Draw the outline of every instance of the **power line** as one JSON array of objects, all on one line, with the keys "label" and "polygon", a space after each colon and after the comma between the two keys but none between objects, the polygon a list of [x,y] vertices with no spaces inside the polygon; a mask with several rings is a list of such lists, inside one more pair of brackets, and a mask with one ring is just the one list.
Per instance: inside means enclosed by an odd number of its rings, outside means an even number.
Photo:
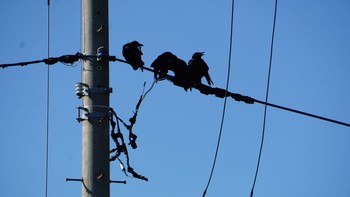
[{"label": "power line", "polygon": [[0,65],[1,68],[5,68],[15,66],[26,66],[32,64],[42,63],[45,61],[43,60],[35,60],[35,61],[19,62],[19,63],[3,64]]},{"label": "power line", "polygon": [[[225,90],[218,88],[213,88],[202,84],[198,86],[193,88],[197,89],[203,94],[207,95],[212,94],[220,98],[231,97],[235,100],[240,102],[240,101],[244,102],[248,104],[252,104],[257,103],[265,105],[287,111],[314,118],[329,122],[348,127],[350,127],[350,124],[340,121],[328,118],[310,113],[286,107],[279,105],[266,102],[247,96],[236,93],[228,92],[225,97]],[[97,55],[85,55],[80,53],[76,53],[76,55],[65,55],[58,57],[52,57],[47,59],[32,61],[15,63],[11,64],[0,64],[0,68],[6,68],[12,66],[22,66],[32,64],[41,63],[45,63],[50,65],[59,62],[71,64],[80,59],[86,59],[94,57],[97,57]],[[127,63],[125,60],[119,59],[114,56],[109,56],[109,61],[119,61],[117,62]],[[154,71],[153,69],[143,66],[142,69],[153,73]],[[173,76],[167,74],[167,80],[172,82]],[[173,84],[178,86],[180,84]]]},{"label": "power line", "polygon": [[[47,87],[46,92],[47,90],[46,99],[46,150],[45,169],[45,197],[48,197],[48,186],[49,166],[49,124],[50,104],[50,66],[51,65],[47,64]],[[49,60],[50,54],[50,0],[48,0],[47,3],[47,56]]]},{"label": "power line", "polygon": [[[270,103],[256,99],[252,97],[231,92],[228,91],[225,97],[225,90],[220,88],[213,88],[203,84],[201,84],[196,87],[192,87],[197,89],[203,94],[207,95],[211,94],[216,96],[220,98],[228,97],[232,97],[235,101],[244,102],[248,104],[252,104],[257,103],[265,105],[283,110],[314,118],[329,122],[348,127],[350,127],[350,124],[348,123],[332,119],[310,113],[290,108],[275,104]],[[80,53],[76,53],[76,55],[65,55],[58,57],[53,57],[46,59],[33,61],[16,63],[10,64],[0,64],[0,68],[6,68],[10,66],[21,66],[30,64],[43,63],[43,62],[50,65],[59,62],[71,64],[80,59],[84,60],[90,58],[97,57],[97,55],[85,55]],[[109,61],[116,61],[128,64],[125,60],[119,59],[114,56],[108,56]],[[154,73],[154,69],[143,66],[142,69],[150,72]],[[174,77],[170,75],[167,75],[166,80],[173,82]],[[179,83],[173,83],[174,85],[179,86]]]},{"label": "power line", "polygon": [[254,99],[254,102],[265,105],[276,108],[287,111],[295,113],[306,116],[321,120],[333,123],[344,126],[349,127],[350,127],[350,124],[345,122],[340,121],[332,119],[317,115],[302,111],[286,107],[270,103]]},{"label": "power line", "polygon": [[273,22],[272,35],[270,49],[269,66],[267,83],[266,90],[265,104],[264,108],[263,125],[262,131],[261,140],[258,158],[254,179],[251,191],[250,196],[253,197],[253,195],[257,178],[259,172],[260,164],[263,148],[264,143],[266,126],[267,112],[267,105],[266,103],[268,102],[269,90],[271,75],[272,64],[273,54],[274,39],[276,22],[277,10],[277,5],[278,1],[277,0],[275,1],[274,14],[274,18]]},{"label": "power line", "polygon": [[232,0],[231,16],[230,25],[230,38],[228,64],[227,76],[226,85],[224,96],[224,101],[222,114],[219,132],[215,154],[213,163],[209,178],[205,189],[203,193],[203,197],[205,196],[209,187],[214,171],[216,164],[218,154],[221,140],[224,122],[225,118],[226,106],[227,100],[227,96],[230,79],[231,60],[232,52],[233,29],[234,21],[234,0]]},{"label": "power line", "polygon": [[[45,59],[39,60],[29,61],[21,62],[6,64],[0,64],[0,67],[3,68],[11,67],[16,66],[25,66],[33,64],[44,63],[48,65],[52,65],[57,63],[60,62],[66,65],[67,64],[72,64],[81,59],[84,60],[91,58],[98,58],[101,56],[98,54],[90,55],[86,55],[79,52],[78,52],[74,55],[64,55],[57,57],[49,57]],[[112,61],[117,61],[125,63],[127,63],[126,61],[115,57],[116,56],[108,56],[109,59],[107,60]],[[107,54],[102,54],[105,55]]]}]

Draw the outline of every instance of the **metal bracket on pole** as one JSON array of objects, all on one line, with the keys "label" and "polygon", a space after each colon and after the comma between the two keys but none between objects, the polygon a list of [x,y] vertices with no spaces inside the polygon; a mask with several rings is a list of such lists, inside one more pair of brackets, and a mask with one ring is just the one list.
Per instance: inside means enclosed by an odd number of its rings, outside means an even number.
[{"label": "metal bracket on pole", "polygon": [[[76,107],[78,111],[78,114],[76,119],[79,123],[85,120],[87,120],[86,116],[87,117],[88,110],[89,109],[79,106],[77,107]],[[81,110],[85,111],[86,113],[81,114]]]},{"label": "metal bracket on pole", "polygon": [[83,178],[79,179],[76,179],[66,178],[66,182],[70,181],[83,182]]},{"label": "metal bracket on pole", "polygon": [[[126,184],[126,181],[119,181],[109,180],[110,183],[119,183]],[[96,180],[100,180],[106,175],[103,173],[96,177],[98,179]]]},{"label": "metal bracket on pole", "polygon": [[126,181],[116,181],[110,180],[110,183],[117,183],[126,184]]},{"label": "metal bracket on pole", "polygon": [[[100,124],[104,119],[108,119],[109,117],[109,107],[100,105],[96,105],[92,106],[79,106],[77,107],[78,113],[78,117],[76,118],[79,123],[85,120],[97,119],[97,123]],[[82,111],[86,112],[84,113],[80,112]],[[94,112],[89,112],[92,111]],[[100,110],[97,110],[98,109]]]},{"label": "metal bracket on pole", "polygon": [[98,87],[96,88],[91,88],[86,91],[89,93],[97,93],[104,94],[108,94],[112,93],[113,89],[109,87],[110,88]]},{"label": "metal bracket on pole", "polygon": [[[66,182],[72,181],[75,182],[84,182],[83,179],[84,178],[79,179],[71,178],[66,178]],[[128,182],[124,181],[117,181],[111,180],[108,182],[113,183],[125,184]]]},{"label": "metal bracket on pole", "polygon": [[75,92],[79,99],[80,99],[84,96],[89,96],[89,94],[109,94],[113,92],[113,89],[111,87],[105,88],[107,87],[103,87],[89,88],[89,86],[87,84],[79,82],[80,83],[76,83],[75,88]]}]

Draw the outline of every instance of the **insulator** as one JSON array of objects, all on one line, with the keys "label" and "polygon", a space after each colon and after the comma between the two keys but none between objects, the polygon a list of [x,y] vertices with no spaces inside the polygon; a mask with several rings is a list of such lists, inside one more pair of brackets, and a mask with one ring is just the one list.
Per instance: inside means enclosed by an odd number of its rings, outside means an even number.
[{"label": "insulator", "polygon": [[82,83],[76,83],[75,86],[75,93],[78,97],[79,98],[80,98],[87,95],[88,86],[86,84]]},{"label": "insulator", "polygon": [[121,163],[120,164],[121,171],[122,169],[124,172],[125,168],[124,165]]},{"label": "insulator", "polygon": [[75,86],[75,93],[80,99],[83,95],[83,85],[79,83],[78,82]]}]

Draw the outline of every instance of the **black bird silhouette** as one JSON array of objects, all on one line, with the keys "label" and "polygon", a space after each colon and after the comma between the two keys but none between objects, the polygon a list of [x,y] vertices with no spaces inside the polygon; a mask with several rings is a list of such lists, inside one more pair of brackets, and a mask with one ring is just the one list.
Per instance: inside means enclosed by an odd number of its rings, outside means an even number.
[{"label": "black bird silhouette", "polygon": [[195,52],[192,57],[192,58],[188,63],[189,75],[190,79],[193,84],[193,85],[202,84],[201,81],[201,80],[203,76],[205,77],[208,84],[210,85],[214,84],[210,77],[209,72],[208,74],[209,68],[205,61],[201,58],[204,54],[204,52]]},{"label": "black bird silhouette", "polygon": [[127,43],[124,45],[123,46],[122,52],[125,59],[133,68],[135,70],[136,70],[141,67],[141,70],[144,63],[141,58],[141,57],[143,54],[141,50],[141,47],[144,46],[137,41],[133,41],[128,43]]},{"label": "black bird silhouette", "polygon": [[191,89],[189,74],[189,68],[184,60],[181,59],[174,56],[172,70],[174,73],[173,83],[176,85],[178,85],[184,88],[186,92],[189,88]]},{"label": "black bird silhouette", "polygon": [[164,52],[164,53],[160,55],[155,59],[151,65],[154,69],[154,77],[156,80],[162,78],[166,77],[169,70],[173,70],[173,66],[174,62],[176,56],[174,55],[170,52]]},{"label": "black bird silhouette", "polygon": [[172,80],[174,84],[182,87],[187,91],[190,87],[189,76],[189,72],[188,67],[185,61],[179,58],[170,52],[164,52],[164,53],[158,56],[151,65],[154,69],[154,76],[155,80],[166,77],[169,70],[173,72],[175,76]]}]

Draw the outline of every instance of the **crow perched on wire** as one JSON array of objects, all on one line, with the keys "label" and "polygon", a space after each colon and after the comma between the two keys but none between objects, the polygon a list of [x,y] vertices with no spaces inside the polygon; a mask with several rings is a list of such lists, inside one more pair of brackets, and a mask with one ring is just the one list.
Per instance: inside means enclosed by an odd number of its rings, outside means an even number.
[{"label": "crow perched on wire", "polygon": [[208,74],[209,68],[205,61],[201,58],[204,54],[204,52],[195,52],[192,57],[192,59],[188,62],[189,72],[190,79],[193,84],[194,85],[198,84],[202,84],[201,81],[202,77],[205,77],[208,84],[210,85],[214,84],[210,77],[209,72]]},{"label": "crow perched on wire", "polygon": [[191,89],[189,74],[189,68],[184,60],[180,59],[175,56],[174,58],[172,70],[174,73],[173,83],[176,85],[178,85],[184,88],[186,92],[189,88]]},{"label": "crow perched on wire", "polygon": [[173,70],[173,66],[174,62],[176,56],[174,55],[170,52],[164,52],[164,53],[160,55],[155,59],[151,65],[154,69],[154,76],[155,80],[166,77],[169,70]]},{"label": "crow perched on wire", "polygon": [[151,65],[154,69],[154,77],[156,80],[159,79],[166,77],[169,70],[173,72],[174,74],[173,82],[177,85],[184,87],[186,91],[190,87],[189,82],[188,67],[185,61],[179,58],[170,52],[164,52],[164,53],[158,56],[157,58]]},{"label": "crow perched on wire", "polygon": [[141,47],[144,46],[137,41],[133,41],[128,43],[127,43],[124,45],[123,46],[122,52],[125,59],[133,68],[134,70],[138,70],[136,69],[141,68],[142,70],[142,66],[144,65],[144,63],[141,58],[141,57],[143,54],[141,50]]}]

